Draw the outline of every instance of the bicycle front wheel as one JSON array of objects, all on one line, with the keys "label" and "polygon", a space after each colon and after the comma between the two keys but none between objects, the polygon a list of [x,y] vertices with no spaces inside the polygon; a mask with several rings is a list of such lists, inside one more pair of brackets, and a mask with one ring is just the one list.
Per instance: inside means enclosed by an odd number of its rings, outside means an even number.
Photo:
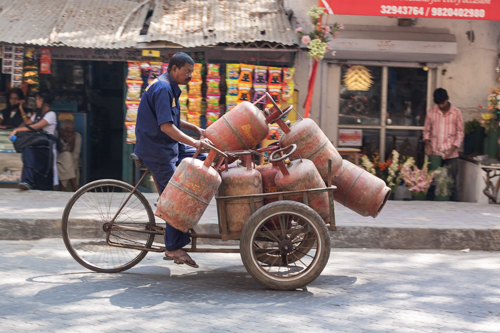
[{"label": "bicycle front wheel", "polygon": [[[65,245],[72,257],[83,266],[97,272],[114,273],[126,270],[134,266],[144,258],[148,251],[143,249],[150,248],[154,240],[154,234],[149,232],[155,225],[155,218],[150,205],[144,196],[137,189],[127,201],[133,187],[125,182],[114,180],[98,180],[85,185],[75,193],[66,206],[62,218],[62,232]],[[110,222],[121,208],[120,212],[110,227]]]}]

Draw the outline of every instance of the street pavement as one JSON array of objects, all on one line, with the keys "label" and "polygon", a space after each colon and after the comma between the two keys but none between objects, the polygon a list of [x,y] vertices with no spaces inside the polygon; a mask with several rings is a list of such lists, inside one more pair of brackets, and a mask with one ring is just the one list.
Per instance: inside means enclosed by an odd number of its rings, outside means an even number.
[{"label": "street pavement", "polygon": [[[468,248],[474,250],[500,250],[500,205],[489,204],[423,201],[388,201],[378,218],[363,217],[337,203],[335,213],[338,230],[330,233],[333,247],[340,248],[420,249],[449,249],[458,250]],[[63,192],[22,191],[15,189],[0,189],[0,240],[26,240],[50,237],[60,237],[62,212],[73,193]],[[201,232],[218,233],[217,212],[214,199],[201,219],[197,230]],[[152,206],[157,198],[157,194],[144,194]]]},{"label": "street pavement", "polygon": [[43,239],[35,241],[0,241],[0,332],[295,332],[488,332],[497,333],[500,329],[500,257],[496,252],[432,250],[392,250],[334,249],[324,273],[304,289],[288,292],[269,290],[254,281],[245,270],[238,254],[192,254],[201,268],[195,269],[162,260],[161,254],[150,253],[140,264],[125,272],[114,274],[101,274],[88,271],[71,258],[60,239]]}]

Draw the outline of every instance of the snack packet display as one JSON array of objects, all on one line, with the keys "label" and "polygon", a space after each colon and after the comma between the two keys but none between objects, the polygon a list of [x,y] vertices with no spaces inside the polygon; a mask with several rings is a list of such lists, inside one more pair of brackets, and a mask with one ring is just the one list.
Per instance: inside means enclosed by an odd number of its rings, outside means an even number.
[{"label": "snack packet display", "polygon": [[227,80],[226,83],[227,88],[227,92],[226,94],[230,96],[238,96],[238,81],[236,80]]},{"label": "snack packet display", "polygon": [[141,97],[141,90],[143,83],[142,81],[134,81],[128,80],[126,81],[127,87],[127,92],[126,99],[129,101],[139,101]]},{"label": "snack packet display", "polygon": [[207,77],[212,78],[219,78],[220,76],[220,64],[208,64],[208,68]]},{"label": "snack packet display", "polygon": [[179,85],[179,87],[181,90],[181,95],[188,95],[188,89],[187,85]]},{"label": "snack packet display", "polygon": [[254,65],[242,64],[241,63],[240,68],[239,85],[246,83],[252,84],[252,75],[254,67]]},{"label": "snack packet display", "polygon": [[137,118],[137,114],[139,105],[140,103],[137,101],[126,101],[126,111],[127,109],[126,116],[126,122],[135,122]]},{"label": "snack packet display", "polygon": [[220,95],[207,95],[206,100],[207,107],[206,108],[207,111],[220,111],[219,103],[220,97]]},{"label": "snack packet display", "polygon": [[240,64],[227,64],[226,67],[226,79],[229,80],[238,80],[240,75]]},{"label": "snack packet display", "polygon": [[136,140],[135,127],[136,127],[135,123],[126,122],[125,124],[126,128],[127,135],[126,142],[128,144],[135,144]]},{"label": "snack packet display", "polygon": [[180,110],[182,112],[187,112],[188,110],[188,95],[185,95],[181,94],[179,98]]},{"label": "snack packet display", "polygon": [[192,80],[188,83],[189,87],[189,95],[197,95],[201,96],[202,94],[202,89],[201,91],[202,83],[201,81],[194,81]]},{"label": "snack packet display", "polygon": [[241,82],[238,88],[239,91],[237,99],[237,103],[240,103],[244,101],[250,101],[251,95],[250,97],[251,84],[243,84]]},{"label": "snack packet display", "polygon": [[[281,86],[277,85],[271,85],[268,87],[268,91],[271,96],[276,104],[281,108]],[[266,107],[270,108],[274,107],[274,106],[271,101],[267,101],[269,102],[266,105]]]},{"label": "snack packet display", "polygon": [[159,76],[161,75],[162,67],[162,63],[160,62],[150,62],[151,68],[148,79],[148,84],[150,83]]},{"label": "snack packet display", "polygon": [[151,68],[149,61],[143,60],[144,61],[140,61],[140,68],[145,71],[149,71]]},{"label": "snack packet display", "polygon": [[201,63],[195,63],[194,65],[194,69],[192,75],[192,81],[200,81],[201,83],[202,78],[202,74],[203,64]]},{"label": "snack packet display", "polygon": [[220,94],[219,86],[220,80],[219,78],[208,78],[207,81],[207,95],[215,95]]},{"label": "snack packet display", "polygon": [[188,112],[187,115],[187,121],[192,124],[199,127],[200,125],[200,114],[199,114]]},{"label": "snack packet display", "polygon": [[269,85],[281,85],[281,78],[282,68],[276,67],[269,67]]},{"label": "snack packet display", "polygon": [[220,115],[220,111],[207,111],[206,117],[207,119],[207,126],[211,125],[212,124],[216,121],[217,121]]},{"label": "snack packet display", "polygon": [[293,83],[294,81],[294,75],[295,69],[293,68],[283,68],[283,82],[284,86],[286,84]]},{"label": "snack packet display", "polygon": [[[267,87],[264,85],[255,85],[254,88],[254,94],[252,99],[252,103],[254,103],[258,100],[263,96],[264,96],[267,90]],[[266,104],[267,98],[268,97],[265,97],[256,104]]]},{"label": "snack packet display", "polygon": [[180,115],[180,119],[186,121],[188,121],[187,116],[188,112],[187,111],[183,112],[181,111]]},{"label": "snack packet display", "polygon": [[191,95],[189,95],[189,104],[188,108],[190,112],[198,112],[198,114],[201,110],[201,103],[202,99],[201,96]]},{"label": "snack packet display", "polygon": [[128,71],[127,80],[141,80],[141,71],[140,62],[136,61],[128,61]]},{"label": "snack packet display", "polygon": [[283,86],[282,93],[282,102],[285,103],[293,103],[293,98],[294,86],[293,82],[291,83]]},{"label": "snack packet display", "polygon": [[226,112],[228,112],[233,109],[233,108],[237,106],[238,102],[238,97],[236,96],[226,96]]},{"label": "snack packet display", "polygon": [[168,65],[170,64],[166,63],[163,63],[162,66],[162,70],[161,72],[162,74],[167,72],[168,70]]},{"label": "snack packet display", "polygon": [[267,85],[267,77],[268,67],[266,66],[255,66],[254,73],[254,85],[258,85],[256,84],[263,85]]}]

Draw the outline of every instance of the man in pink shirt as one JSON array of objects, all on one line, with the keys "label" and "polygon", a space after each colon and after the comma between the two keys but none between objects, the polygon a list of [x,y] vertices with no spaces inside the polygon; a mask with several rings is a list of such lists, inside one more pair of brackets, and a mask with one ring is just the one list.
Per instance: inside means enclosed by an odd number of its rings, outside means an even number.
[{"label": "man in pink shirt", "polygon": [[425,155],[440,155],[442,158],[442,166],[448,165],[452,176],[455,182],[452,191],[451,200],[458,201],[457,188],[458,168],[459,164],[458,159],[458,148],[462,145],[464,137],[464,126],[462,112],[457,108],[451,105],[449,101],[449,97],[445,89],[439,88],[434,91],[434,101],[436,105],[427,112],[423,134],[423,138],[425,143]]}]

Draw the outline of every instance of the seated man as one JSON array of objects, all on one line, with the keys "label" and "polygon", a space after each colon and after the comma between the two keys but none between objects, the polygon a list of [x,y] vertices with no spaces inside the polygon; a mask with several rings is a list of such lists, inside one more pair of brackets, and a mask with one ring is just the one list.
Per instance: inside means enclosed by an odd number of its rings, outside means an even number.
[{"label": "seated man", "polygon": [[60,149],[57,155],[57,165],[60,184],[60,188],[63,192],[67,186],[68,188],[68,183],[71,183],[73,191],[78,190],[79,168],[79,161],[82,143],[82,139],[81,134],[75,131],[75,126],[73,120],[63,120],[59,129]]}]

